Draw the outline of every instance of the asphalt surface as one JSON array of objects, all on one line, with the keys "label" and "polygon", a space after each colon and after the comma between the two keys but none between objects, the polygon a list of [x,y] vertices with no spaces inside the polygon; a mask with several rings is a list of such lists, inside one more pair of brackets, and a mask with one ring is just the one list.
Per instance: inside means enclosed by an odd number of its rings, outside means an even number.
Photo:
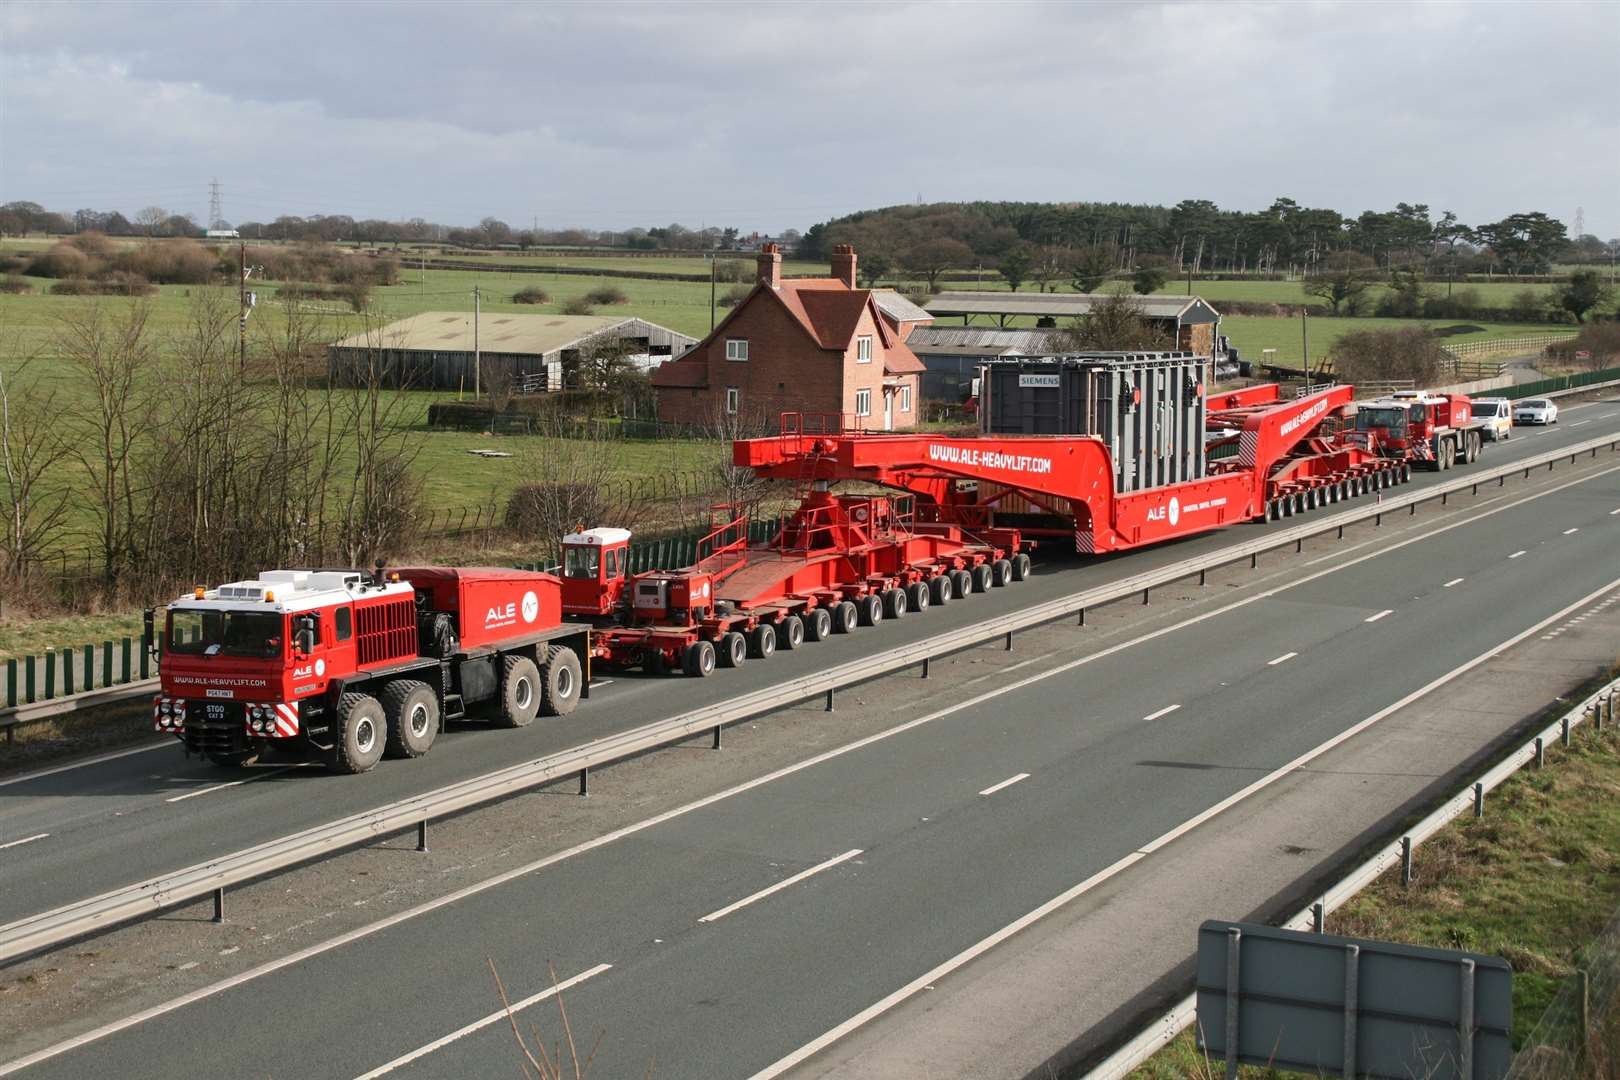
[{"label": "asphalt surface", "polygon": [[[177,744],[23,780],[0,781],[0,924],[418,793],[657,720],[713,701],[716,694],[757,690],[789,675],[813,671],[978,620],[1253,538],[1257,530],[1298,524],[1291,519],[1270,525],[1245,525],[1120,556],[1084,559],[1065,551],[1037,551],[1037,575],[1012,588],[975,596],[926,613],[716,673],[711,679],[653,678],[637,673],[604,674],[575,715],[517,731],[494,730],[471,724],[451,729],[425,758],[385,762],[361,777],[331,776],[318,767],[261,767],[242,773],[222,771],[200,760],[186,761]],[[1520,430],[1512,441],[1488,446],[1481,464],[1488,466],[1620,429],[1620,402],[1609,400],[1568,407],[1557,427]],[[1422,486],[1455,476],[1418,472],[1411,484]]]},{"label": "asphalt surface", "polygon": [[[25,1076],[239,1075],[359,1076],[409,1054],[398,1075],[459,1076],[516,1073],[519,1058],[489,978],[493,962],[515,1002],[546,989],[548,960],[562,979],[596,971],[565,994],[577,1032],[605,1033],[591,1072],[595,1076],[745,1077],[1273,769],[1620,576],[1620,472],[1611,471],[1397,550],[1311,578],[1213,618],[1197,620],[1095,662],[997,683],[997,696],[707,805],[43,1061]],[[207,808],[205,822],[235,800],[309,790],[301,777],[245,784]],[[1600,433],[1595,423],[1509,444],[1487,462]],[[1083,575],[1138,568],[1158,550],[1125,566],[1077,568],[1039,581],[1052,594],[1079,587]],[[519,1015],[551,1042],[560,1037],[554,1014],[544,1002]],[[1015,588],[979,604],[1021,601]]]}]

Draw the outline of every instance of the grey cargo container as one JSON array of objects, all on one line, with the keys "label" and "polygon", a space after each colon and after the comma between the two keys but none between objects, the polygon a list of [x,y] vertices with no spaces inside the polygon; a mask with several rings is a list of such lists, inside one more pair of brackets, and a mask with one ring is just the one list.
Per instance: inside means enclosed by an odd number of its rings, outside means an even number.
[{"label": "grey cargo container", "polygon": [[980,424],[983,434],[1056,435],[1090,435],[1107,444],[1115,466],[1116,491],[1129,492],[1204,477],[1205,388],[1210,359],[1189,353],[1161,353],[1085,353],[1026,360],[995,361],[980,366]]}]

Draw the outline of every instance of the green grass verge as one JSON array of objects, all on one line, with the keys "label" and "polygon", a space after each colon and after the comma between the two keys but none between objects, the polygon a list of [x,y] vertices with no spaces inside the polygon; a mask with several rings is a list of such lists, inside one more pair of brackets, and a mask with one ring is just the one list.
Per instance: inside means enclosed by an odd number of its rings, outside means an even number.
[{"label": "green grass verge", "polygon": [[127,611],[122,613],[54,616],[37,618],[7,616],[0,620],[0,660],[41,654],[49,650],[92,644],[99,646],[106,641],[117,642],[126,636],[138,639],[142,632],[142,617],[140,611]]},{"label": "green grass verge", "polygon": [[[1514,1046],[1517,1051],[1579,962],[1582,952],[1620,907],[1620,737],[1611,729],[1598,734],[1585,725],[1574,732],[1571,748],[1549,747],[1547,768],[1522,770],[1488,797],[1484,819],[1461,818],[1415,851],[1415,885],[1403,888],[1398,869],[1386,874],[1328,919],[1328,933],[1500,955],[1514,968]],[[1189,1030],[1131,1074],[1137,1080],[1221,1076],[1223,1064],[1204,1060]],[[1299,1075],[1271,1069],[1244,1067],[1244,1077]]]}]

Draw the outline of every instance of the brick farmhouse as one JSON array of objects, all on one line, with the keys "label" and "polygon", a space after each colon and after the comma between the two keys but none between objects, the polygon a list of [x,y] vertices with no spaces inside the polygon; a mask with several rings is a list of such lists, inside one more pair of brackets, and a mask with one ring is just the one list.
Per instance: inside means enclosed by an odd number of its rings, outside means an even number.
[{"label": "brick farmhouse", "polygon": [[678,359],[662,364],[652,375],[661,420],[673,423],[722,427],[773,425],[782,411],[852,416],[867,430],[899,430],[915,427],[920,410],[919,376],[925,367],[905,343],[915,326],[932,320],[927,313],[892,291],[857,288],[856,253],[848,244],[834,247],[830,278],[782,278],[780,246],[765,243],[758,254],[758,283],[711,333]]}]

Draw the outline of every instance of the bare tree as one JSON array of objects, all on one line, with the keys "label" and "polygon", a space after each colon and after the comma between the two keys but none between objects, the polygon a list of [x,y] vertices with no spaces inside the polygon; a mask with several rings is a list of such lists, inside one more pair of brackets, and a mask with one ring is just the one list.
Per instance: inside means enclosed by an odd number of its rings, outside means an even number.
[{"label": "bare tree", "polygon": [[604,437],[591,428],[581,437],[569,437],[557,420],[551,420],[532,439],[526,440],[519,454],[524,474],[538,479],[517,489],[508,500],[505,523],[526,543],[538,543],[546,561],[558,561],[562,536],[577,528],[609,523],[634,528],[646,508],[645,500],[637,498],[633,485],[617,474]]},{"label": "bare tree", "polygon": [[53,541],[62,534],[67,518],[68,490],[51,481],[71,455],[67,444],[57,432],[54,394],[40,391],[37,381],[8,381],[0,370],[0,460],[4,466],[6,530],[2,540],[6,582],[14,586],[26,581]]},{"label": "bare tree", "polygon": [[1053,344],[1060,349],[1076,351],[1089,350],[1151,350],[1169,347],[1168,336],[1153,326],[1145,317],[1145,310],[1136,298],[1127,293],[1112,293],[1093,305],[1088,313],[1075,319],[1072,326],[1052,335]]},{"label": "bare tree", "polygon": [[349,484],[336,520],[339,547],[349,565],[361,566],[402,546],[416,521],[419,486],[412,469],[418,450],[409,438],[408,403],[404,390],[389,390],[382,355],[380,321],[369,327],[366,334],[376,342],[350,372],[353,386],[341,391],[333,391],[341,450],[349,465]]},{"label": "bare tree", "polygon": [[156,236],[168,220],[170,216],[168,211],[161,207],[153,205],[144,208],[136,214],[135,221],[145,232],[148,237]]}]

